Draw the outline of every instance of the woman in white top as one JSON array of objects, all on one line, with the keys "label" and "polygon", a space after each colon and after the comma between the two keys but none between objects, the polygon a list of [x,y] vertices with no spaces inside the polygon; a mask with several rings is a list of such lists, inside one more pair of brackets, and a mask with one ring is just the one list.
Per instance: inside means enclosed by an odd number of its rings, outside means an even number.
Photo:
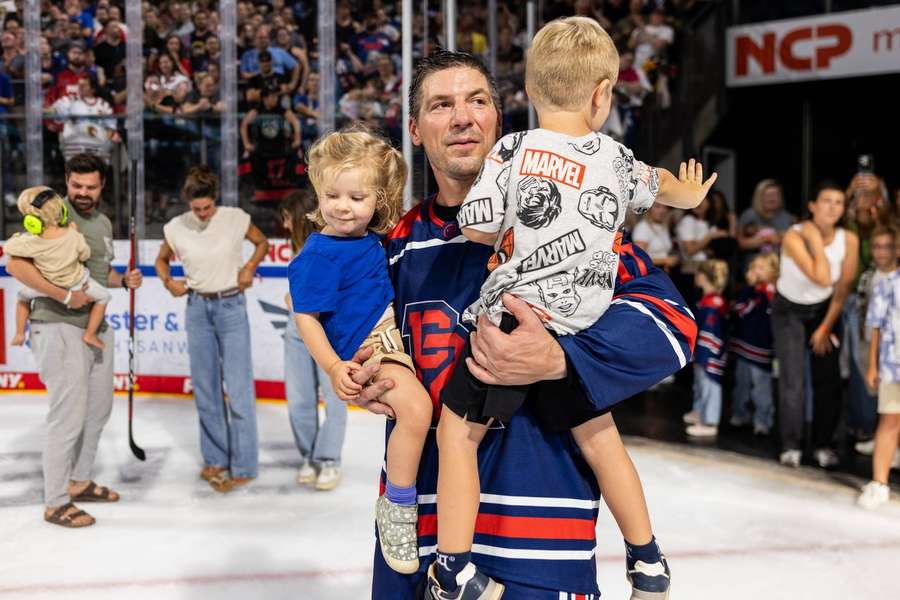
[{"label": "woman in white top", "polygon": [[[200,420],[200,444],[204,465],[200,475],[218,491],[224,492],[247,483],[258,474],[258,445],[250,331],[243,291],[251,286],[256,268],[268,251],[268,241],[250,221],[249,214],[238,208],[216,206],[218,179],[206,165],[192,168],[181,192],[191,210],[170,220],[164,227],[164,239],[155,264],[157,274],[167,290],[175,297],[188,295],[185,320],[192,386]],[[172,279],[169,262],[176,255],[183,265],[184,279]],[[255,249],[249,260],[244,262],[242,252],[244,239],[254,243]],[[228,394],[227,410],[223,395],[226,387]]]},{"label": "woman in white top", "polygon": [[775,353],[779,366],[779,414],[782,449],[780,460],[784,465],[799,466],[802,455],[805,396],[804,375],[806,371],[806,357],[810,358],[814,410],[812,432],[816,463],[823,467],[834,467],[839,461],[833,447],[833,438],[841,412],[841,387],[838,350],[841,335],[840,316],[856,272],[858,257],[858,240],[856,234],[840,226],[845,208],[845,194],[842,188],[830,183],[822,183],[817,189],[815,199],[808,204],[811,217],[788,230],[782,240],[780,276],[776,284],[777,293],[773,302],[772,319]]},{"label": "woman in white top", "polygon": [[676,235],[682,255],[682,272],[693,275],[696,271],[696,267],[701,262],[709,258],[706,251],[712,241],[727,236],[729,231],[713,227],[707,220],[707,216],[710,206],[709,198],[705,198],[701,203],[681,218],[676,227]]},{"label": "woman in white top", "polygon": [[673,253],[673,242],[670,232],[669,207],[660,203],[655,203],[634,228],[632,238],[636,244],[649,254],[654,264],[667,271],[677,265],[679,261],[677,254]]}]

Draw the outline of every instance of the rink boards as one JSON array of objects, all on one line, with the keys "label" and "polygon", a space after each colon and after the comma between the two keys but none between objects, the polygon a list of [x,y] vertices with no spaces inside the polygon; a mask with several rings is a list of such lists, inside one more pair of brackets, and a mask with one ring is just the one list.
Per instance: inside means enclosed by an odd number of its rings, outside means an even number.
[{"label": "rink boards", "polygon": [[[146,240],[139,243],[139,262],[144,278],[144,284],[137,292],[135,318],[137,388],[140,394],[190,395],[189,359],[184,319],[186,298],[172,298],[155,274],[154,263],[162,240]],[[270,239],[269,253],[259,267],[254,284],[246,293],[248,315],[250,323],[254,378],[257,396],[259,400],[284,398],[283,369],[283,334],[289,318],[284,299],[287,289],[287,267],[291,257],[290,242],[283,239]],[[9,342],[14,334],[16,294],[22,285],[6,272],[6,257],[0,243],[0,337],[4,341],[0,350],[0,391],[35,391],[44,389],[39,379],[35,362],[28,346],[12,347]],[[112,288],[112,299],[107,309],[107,321],[115,333],[115,390],[127,391],[129,302],[127,291]],[[116,259],[112,265],[121,270],[127,264],[130,252],[128,240],[116,240],[114,244]],[[179,261],[172,262],[172,275],[177,278],[184,275]],[[249,258],[253,249],[252,243],[245,242],[244,250],[245,258]]]}]

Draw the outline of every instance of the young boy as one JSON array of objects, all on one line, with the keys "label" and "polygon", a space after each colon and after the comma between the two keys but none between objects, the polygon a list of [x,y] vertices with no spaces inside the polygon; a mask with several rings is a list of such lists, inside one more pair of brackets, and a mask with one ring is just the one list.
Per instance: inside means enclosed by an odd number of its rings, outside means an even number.
[{"label": "young boy", "polygon": [[734,329],[729,348],[736,358],[736,371],[730,423],[733,427],[742,427],[750,423],[749,408],[753,403],[753,434],[763,436],[768,435],[773,425],[774,413],[772,398],[772,373],[773,341],[770,322],[771,304],[775,294],[775,285],[779,272],[779,256],[772,252],[765,252],[753,257],[746,274],[747,285],[738,291],[732,311]]},{"label": "young boy", "polygon": [[871,338],[866,383],[870,388],[878,390],[878,406],[879,420],[875,435],[872,481],[865,485],[858,499],[859,506],[872,510],[887,502],[889,498],[888,478],[892,460],[897,450],[900,437],[900,356],[897,345],[900,341],[897,337],[900,332],[900,273],[897,269],[896,231],[886,228],[877,228],[872,236],[872,251],[877,270],[875,276],[879,280],[875,283],[866,318],[866,326],[871,328]]},{"label": "young boy", "polygon": [[[464,234],[473,241],[496,246],[479,299],[463,315],[472,324],[482,313],[507,333],[518,325],[502,306],[501,296],[508,291],[528,302],[554,335],[571,335],[593,324],[610,304],[617,271],[616,235],[628,208],[643,212],[657,200],[672,206],[691,209],[702,201],[716,177],[703,182],[700,164],[681,165],[680,178],[635,160],[630,150],[598,132],[608,115],[618,68],[618,55],[611,39],[593,19],[574,17],[548,23],[536,36],[527,57],[526,88],[539,116],[541,128],[505,136],[494,146],[460,210],[458,220]],[[429,570],[428,599],[497,599],[503,594],[503,587],[477,571],[470,561],[479,495],[476,451],[491,421],[507,422],[523,403],[529,386],[485,386],[470,373],[465,358],[472,356],[468,343],[440,399],[445,405],[438,428],[439,459],[437,560]],[[670,572],[653,536],[640,482],[609,414],[597,415],[607,407],[589,399],[537,398],[530,396],[532,410],[546,430],[570,431],[598,480],[607,503],[626,539],[628,575],[635,589],[633,598],[662,599],[668,596]]]}]

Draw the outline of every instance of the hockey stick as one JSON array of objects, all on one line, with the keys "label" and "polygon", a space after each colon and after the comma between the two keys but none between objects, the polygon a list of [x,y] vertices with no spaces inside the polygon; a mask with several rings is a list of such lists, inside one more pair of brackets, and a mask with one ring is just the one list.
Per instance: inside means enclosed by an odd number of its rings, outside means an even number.
[{"label": "hockey stick", "polygon": [[[146,452],[135,443],[133,435],[133,396],[135,385],[135,368],[134,364],[135,352],[135,288],[129,288],[129,336],[128,351],[129,355],[128,366],[128,432],[130,449],[135,457],[141,461],[146,461]],[[137,260],[136,222],[137,194],[137,160],[132,160],[130,172],[130,191],[129,224],[130,258],[128,266],[128,272],[136,268]]]}]

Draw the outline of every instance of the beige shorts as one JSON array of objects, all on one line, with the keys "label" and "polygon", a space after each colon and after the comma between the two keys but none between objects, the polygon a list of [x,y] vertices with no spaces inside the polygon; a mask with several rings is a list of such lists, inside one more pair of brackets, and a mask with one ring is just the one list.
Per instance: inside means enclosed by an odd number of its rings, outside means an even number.
[{"label": "beige shorts", "polygon": [[415,368],[411,357],[405,353],[401,335],[396,326],[393,308],[390,304],[376,325],[361,345],[360,350],[370,347],[374,347],[373,355],[365,361],[364,366],[372,364],[380,364],[384,361],[393,362],[405,366],[415,373]]},{"label": "beige shorts", "polygon": [[900,414],[900,383],[891,383],[883,382],[879,384],[878,395],[878,414]]}]

